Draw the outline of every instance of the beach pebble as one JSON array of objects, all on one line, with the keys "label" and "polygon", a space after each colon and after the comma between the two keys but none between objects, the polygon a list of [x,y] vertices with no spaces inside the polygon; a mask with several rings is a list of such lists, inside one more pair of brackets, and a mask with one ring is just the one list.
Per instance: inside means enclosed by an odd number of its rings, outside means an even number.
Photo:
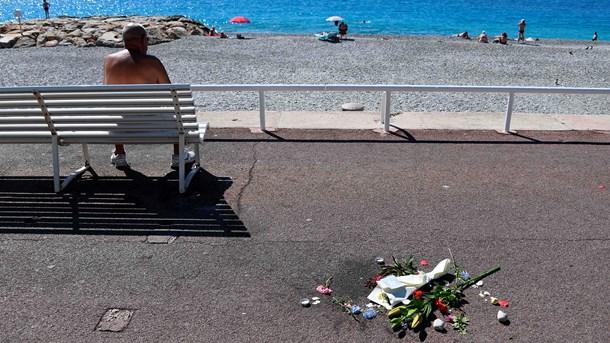
[{"label": "beach pebble", "polygon": [[481,280],[482,281],[479,281],[475,284],[480,287],[483,286],[484,282]]},{"label": "beach pebble", "polygon": [[310,306],[310,303],[309,299],[305,298],[304,298],[300,300],[300,304],[304,307],[306,307]]},{"label": "beach pebble", "polygon": [[498,304],[498,299],[494,297],[491,297],[490,300],[491,304],[496,305]]},{"label": "beach pebble", "polygon": [[341,107],[343,111],[363,111],[364,109],[364,105],[359,103],[346,103],[341,106]]},{"label": "beach pebble", "polygon": [[504,323],[508,321],[508,314],[500,310],[499,310],[497,314],[497,318],[499,322]]},{"label": "beach pebble", "polygon": [[443,331],[444,329],[444,321],[440,319],[435,319],[433,322],[433,328],[437,331]]}]

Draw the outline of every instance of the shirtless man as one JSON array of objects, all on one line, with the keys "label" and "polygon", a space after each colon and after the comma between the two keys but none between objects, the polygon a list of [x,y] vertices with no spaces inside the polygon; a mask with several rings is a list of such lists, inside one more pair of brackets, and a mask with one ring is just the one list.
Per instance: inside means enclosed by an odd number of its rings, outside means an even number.
[{"label": "shirtless man", "polygon": [[518,23],[519,29],[518,38],[517,42],[520,43],[525,43],[524,32],[526,25],[525,19],[523,19]]},{"label": "shirtless man", "polygon": [[[124,28],[123,33],[123,38],[125,49],[119,52],[106,56],[104,60],[104,85],[123,84],[162,84],[171,83],[166,70],[162,63],[157,57],[147,54],[148,46],[148,38],[145,28],[139,24],[131,23]],[[129,164],[127,163],[125,150],[123,144],[116,144],[111,159],[111,163],[117,168],[128,168]],[[172,158],[171,169],[178,169],[179,159],[179,146],[175,143]],[[185,158],[185,163],[192,163],[195,159],[194,153],[190,151],[186,151]]]}]

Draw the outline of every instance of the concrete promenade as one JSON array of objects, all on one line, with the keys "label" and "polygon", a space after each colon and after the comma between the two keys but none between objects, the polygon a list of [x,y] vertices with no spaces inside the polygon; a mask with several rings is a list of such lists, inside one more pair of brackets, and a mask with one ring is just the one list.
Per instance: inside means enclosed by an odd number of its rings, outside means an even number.
[{"label": "concrete promenade", "polygon": [[[374,129],[383,128],[379,112],[340,111],[334,112],[290,112],[266,111],[266,127],[271,128],[304,129]],[[403,129],[466,130],[500,130],[504,129],[505,114],[496,112],[464,112],[460,113],[438,112],[412,112],[395,114],[391,116],[390,124]],[[610,115],[561,115],[512,113],[511,130],[583,130],[610,131]],[[203,112],[199,114],[200,119],[209,122],[211,127],[222,128],[259,127],[259,112]]]},{"label": "concrete promenade", "polygon": [[[370,129],[382,127],[377,114],[357,113],[337,121],[334,117],[348,114],[270,113],[266,124],[279,130],[255,134],[246,128],[258,127],[258,113],[200,114],[213,125],[201,150],[206,171],[197,176],[186,195],[177,193],[177,174],[169,169],[170,146],[127,146],[131,170],[122,173],[109,165],[110,146],[90,146],[92,164],[101,178],[86,177],[61,194],[53,193],[50,146],[0,145],[0,307],[0,342],[413,342],[602,342],[608,338],[609,268],[607,262],[610,252],[609,215],[610,188],[610,127],[606,116],[586,116],[586,121],[556,116],[512,118],[517,134],[501,135],[493,130],[503,128],[503,116],[470,114],[457,119],[408,114],[391,118],[398,131],[383,136]],[[465,309],[472,322],[467,337],[453,331],[438,333],[430,327],[399,340],[384,317],[358,323],[348,318],[325,296],[321,304],[303,309],[298,300],[316,295],[314,288],[332,275],[334,293],[364,306],[369,291],[362,284],[377,271],[375,256],[426,259],[433,265],[450,256],[449,251],[473,275],[500,264],[503,270],[485,279],[483,290],[509,302],[510,326],[496,322],[498,308],[482,300],[477,289],[468,289]],[[120,332],[98,331],[99,320],[108,309],[131,310],[129,324]],[[81,164],[80,146],[61,147],[61,168],[65,173]],[[307,116],[307,122],[288,120]],[[309,124],[317,129],[301,130]]]}]

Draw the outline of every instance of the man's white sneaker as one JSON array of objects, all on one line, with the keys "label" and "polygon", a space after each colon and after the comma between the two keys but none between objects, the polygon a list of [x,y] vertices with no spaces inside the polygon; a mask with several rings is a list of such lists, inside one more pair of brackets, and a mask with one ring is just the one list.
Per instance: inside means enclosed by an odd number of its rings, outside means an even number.
[{"label": "man's white sneaker", "polygon": [[[195,162],[195,153],[191,151],[186,151],[185,149],[185,164],[190,164]],[[179,154],[172,154],[172,158],[171,167],[173,169],[179,169]]]},{"label": "man's white sneaker", "polygon": [[126,154],[116,154],[113,152],[110,159],[111,163],[112,164],[117,168],[127,168],[130,166],[129,165],[126,160]]}]

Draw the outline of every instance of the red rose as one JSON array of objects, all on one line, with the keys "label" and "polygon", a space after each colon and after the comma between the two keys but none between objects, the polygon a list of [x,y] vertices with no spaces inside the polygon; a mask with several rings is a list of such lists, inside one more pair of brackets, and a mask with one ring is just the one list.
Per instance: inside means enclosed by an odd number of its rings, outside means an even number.
[{"label": "red rose", "polygon": [[423,295],[423,292],[420,290],[415,290],[413,293],[414,298],[419,299],[421,299]]},{"label": "red rose", "polygon": [[442,314],[446,315],[450,312],[447,310],[449,310],[447,306],[443,303],[441,299],[436,299],[435,304],[436,306]]}]

